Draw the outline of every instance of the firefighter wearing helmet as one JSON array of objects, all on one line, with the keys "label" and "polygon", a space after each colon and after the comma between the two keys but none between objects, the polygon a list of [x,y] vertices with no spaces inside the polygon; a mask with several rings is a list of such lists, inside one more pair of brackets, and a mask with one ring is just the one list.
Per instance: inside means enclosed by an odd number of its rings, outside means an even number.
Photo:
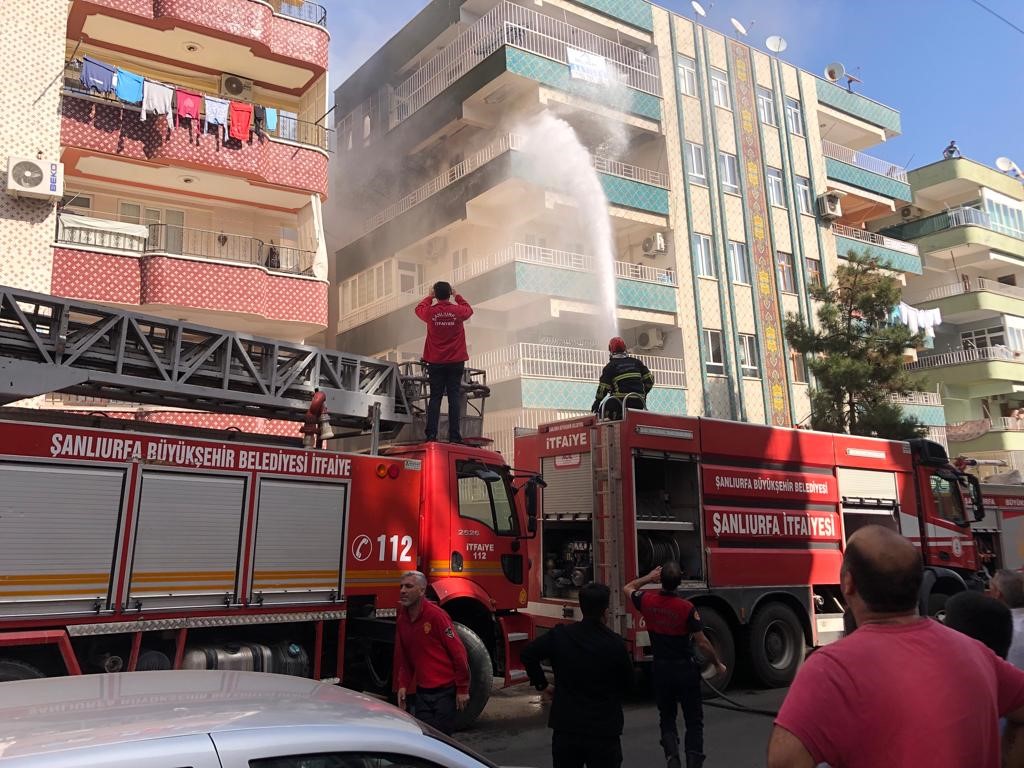
[{"label": "firefighter wearing helmet", "polygon": [[[613,418],[620,418],[624,407],[634,409],[646,409],[646,394],[655,386],[652,374],[643,362],[627,354],[627,348],[624,339],[617,336],[610,339],[608,346],[610,357],[601,374],[592,411]],[[601,403],[610,398],[603,408]]]}]

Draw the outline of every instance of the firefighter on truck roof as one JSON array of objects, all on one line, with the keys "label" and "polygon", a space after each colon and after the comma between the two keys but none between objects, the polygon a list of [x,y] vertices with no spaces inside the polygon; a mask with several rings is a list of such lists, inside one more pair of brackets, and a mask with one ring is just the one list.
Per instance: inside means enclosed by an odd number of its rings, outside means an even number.
[{"label": "firefighter on truck roof", "polygon": [[[645,364],[637,358],[628,355],[625,341],[617,336],[610,339],[608,346],[610,357],[602,372],[592,408],[593,412],[612,418],[620,418],[624,407],[639,410],[646,410],[646,395],[654,386],[653,376]],[[610,398],[603,408],[601,403]]]}]

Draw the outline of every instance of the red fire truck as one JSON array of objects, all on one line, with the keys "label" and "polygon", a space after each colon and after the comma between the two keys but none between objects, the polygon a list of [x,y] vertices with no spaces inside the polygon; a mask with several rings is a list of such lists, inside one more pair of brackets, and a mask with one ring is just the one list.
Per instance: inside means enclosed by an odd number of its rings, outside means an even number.
[{"label": "red fire truck", "polygon": [[[227,431],[145,430],[146,423],[14,408],[0,413],[0,680],[90,672],[171,668],[236,668],[299,674],[382,691],[389,690],[399,577],[414,568],[427,573],[432,594],[455,619],[471,663],[471,702],[463,722],[480,714],[497,674],[509,684],[523,678],[518,648],[532,636],[532,622],[520,609],[527,605],[524,541],[533,523],[526,519],[524,499],[534,499],[535,485],[515,478],[500,455],[478,447],[435,443],[394,446],[377,456],[301,448],[298,428],[286,442]],[[412,424],[416,417],[395,364],[0,288],[0,404],[56,390],[89,397],[203,409],[237,418],[302,419],[315,391],[327,407],[318,427],[343,435],[369,434],[373,443]]]},{"label": "red fire truck", "polygon": [[626,638],[637,662],[649,659],[649,639],[640,616],[624,601],[619,586],[672,558],[684,569],[684,592],[698,604],[709,636],[730,672],[712,683],[720,688],[727,684],[738,659],[744,660],[763,684],[777,686],[789,683],[803,658],[805,645],[823,645],[843,632],[843,605],[838,583],[844,540],[860,526],[877,522],[897,529],[921,547],[927,569],[921,607],[934,613],[978,571],[970,523],[982,514],[978,481],[951,467],[942,446],[925,440],[901,442],[628,410],[623,421],[599,421],[592,417],[550,423],[516,440],[516,465],[542,474],[546,484],[540,510],[539,536],[530,543],[529,609],[539,628],[578,617],[577,588],[593,578],[613,586],[612,626]]}]

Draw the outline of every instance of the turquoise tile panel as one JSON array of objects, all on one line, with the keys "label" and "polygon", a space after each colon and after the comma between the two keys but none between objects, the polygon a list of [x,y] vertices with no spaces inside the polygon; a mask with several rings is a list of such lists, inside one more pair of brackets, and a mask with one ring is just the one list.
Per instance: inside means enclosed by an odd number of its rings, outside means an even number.
[{"label": "turquoise tile panel", "polygon": [[627,87],[612,89],[572,78],[567,65],[508,46],[506,50],[506,67],[508,71],[537,81],[544,84],[617,109],[657,120],[661,119],[661,98]]},{"label": "turquoise tile panel", "polygon": [[910,404],[903,404],[902,409],[905,415],[915,417],[923,424],[930,426],[946,426],[944,409],[942,405],[937,406]]},{"label": "turquoise tile panel", "polygon": [[919,256],[910,254],[854,239],[836,235],[836,245],[838,257],[845,259],[850,251],[866,254],[872,257],[878,258],[881,264],[891,269],[918,275],[922,274],[922,262]]},{"label": "turquoise tile panel", "polygon": [[821,79],[816,79],[816,85],[817,97],[819,102],[856,117],[894,133],[901,133],[900,113],[896,110],[829,82]]},{"label": "turquoise tile panel", "polygon": [[[578,381],[532,378],[523,378],[521,382],[523,407],[530,407],[589,411],[593,403],[596,390],[596,383]],[[648,397],[648,408],[655,412],[679,415],[686,415],[686,390],[680,389],[658,388],[656,385]]]},{"label": "turquoise tile panel", "polygon": [[909,184],[830,158],[826,158],[826,173],[828,178],[844,182],[857,187],[898,200],[908,202],[912,200],[911,188]]},{"label": "turquoise tile panel", "polygon": [[627,207],[665,215],[669,215],[669,198],[668,191],[662,188],[607,174],[599,174],[602,186],[610,203]]},{"label": "turquoise tile panel", "polygon": [[638,28],[649,31],[653,31],[653,15],[651,5],[647,0],[574,0],[577,4],[587,6],[605,15],[618,19]]},{"label": "turquoise tile panel", "polygon": [[[584,301],[593,301],[599,290],[598,278],[594,274],[540,265],[519,262],[515,264],[516,276],[516,286],[518,290]],[[677,311],[677,289],[673,286],[617,278],[616,282],[617,306],[673,313]]]}]

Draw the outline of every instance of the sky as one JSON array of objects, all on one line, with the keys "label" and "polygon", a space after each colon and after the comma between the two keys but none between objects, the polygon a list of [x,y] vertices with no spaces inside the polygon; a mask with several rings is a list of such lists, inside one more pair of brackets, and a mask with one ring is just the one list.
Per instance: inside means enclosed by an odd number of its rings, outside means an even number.
[{"label": "sky", "polygon": [[[864,82],[853,86],[861,94],[900,110],[903,134],[867,152],[909,169],[941,159],[941,150],[954,138],[965,156],[991,166],[997,156],[1008,156],[1024,168],[1024,33],[1010,25],[1024,29],[1024,3],[1019,0],[983,0],[985,6],[1011,22],[1005,23],[971,0],[711,0],[704,0],[706,26],[733,34],[728,18],[735,16],[748,27],[750,44],[763,49],[766,36],[780,34],[789,42],[782,59],[819,75],[828,63],[838,61]],[[427,0],[326,0],[331,38],[330,82],[334,88],[341,83],[364,61],[427,4]],[[657,4],[689,17],[694,16],[689,0],[661,0]]]}]

